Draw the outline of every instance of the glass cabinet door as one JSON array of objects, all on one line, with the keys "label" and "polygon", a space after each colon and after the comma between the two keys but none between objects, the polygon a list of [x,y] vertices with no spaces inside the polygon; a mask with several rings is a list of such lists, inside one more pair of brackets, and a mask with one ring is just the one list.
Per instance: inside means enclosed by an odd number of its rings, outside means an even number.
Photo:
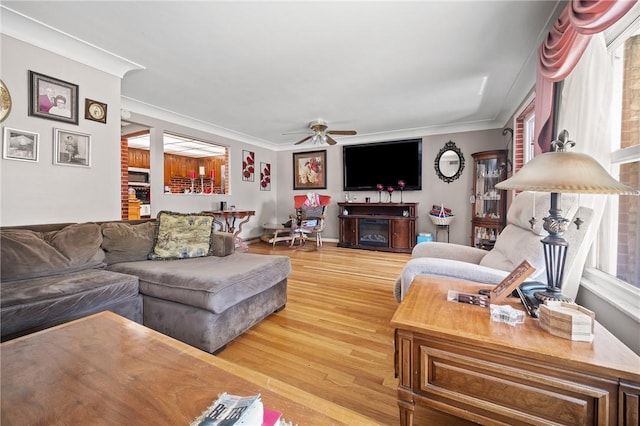
[{"label": "glass cabinet door", "polygon": [[475,247],[489,250],[493,248],[495,241],[506,224],[506,191],[497,190],[494,186],[506,178],[507,170],[507,150],[496,150],[476,153],[472,154],[474,161],[473,195],[470,200],[473,204],[471,245]]},{"label": "glass cabinet door", "polygon": [[475,217],[480,218],[487,218],[500,220],[503,213],[501,207],[502,191],[495,189],[495,185],[503,180],[503,173],[498,164],[498,158],[479,160],[477,166],[476,174],[475,197]]}]

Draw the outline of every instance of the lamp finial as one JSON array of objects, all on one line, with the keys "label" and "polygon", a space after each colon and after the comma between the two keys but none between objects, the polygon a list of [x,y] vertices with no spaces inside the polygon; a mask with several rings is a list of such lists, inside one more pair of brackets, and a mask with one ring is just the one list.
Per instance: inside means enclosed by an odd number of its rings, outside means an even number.
[{"label": "lamp finial", "polygon": [[558,138],[551,143],[551,147],[554,152],[567,152],[569,148],[573,148],[576,142],[568,140],[569,136],[568,130],[564,129],[559,133]]}]

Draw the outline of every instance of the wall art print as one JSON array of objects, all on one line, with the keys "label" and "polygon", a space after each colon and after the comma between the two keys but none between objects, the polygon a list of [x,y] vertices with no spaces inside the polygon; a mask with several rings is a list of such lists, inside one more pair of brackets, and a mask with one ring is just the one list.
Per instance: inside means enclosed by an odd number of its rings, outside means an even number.
[{"label": "wall art print", "polygon": [[271,191],[271,164],[262,162],[260,164],[260,191]]},{"label": "wall art print", "polygon": [[3,158],[6,159],[23,161],[38,162],[39,158],[39,135],[40,134],[6,127],[4,128],[3,145]]},{"label": "wall art print", "polygon": [[90,167],[91,163],[91,135],[57,128],[54,131],[54,155],[53,164],[58,165],[76,166],[85,167]]},{"label": "wall art print", "polygon": [[29,71],[29,115],[47,119],[70,123],[78,125],[78,85],[61,80],[31,71]]},{"label": "wall art print", "polygon": [[253,182],[255,174],[255,153],[247,150],[243,150],[242,153],[243,156],[242,161],[242,181],[248,181]]},{"label": "wall art print", "polygon": [[327,189],[326,164],[326,149],[320,151],[316,151],[293,153],[293,176],[294,182],[293,189]]}]

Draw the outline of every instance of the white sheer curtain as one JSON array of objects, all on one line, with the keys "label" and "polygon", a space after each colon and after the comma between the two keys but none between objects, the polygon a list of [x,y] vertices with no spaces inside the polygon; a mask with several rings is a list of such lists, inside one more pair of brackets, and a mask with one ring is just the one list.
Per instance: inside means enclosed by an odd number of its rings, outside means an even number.
[{"label": "white sheer curtain", "polygon": [[[565,129],[569,132],[570,140],[577,142],[574,151],[585,153],[598,160],[605,170],[610,170],[611,134],[611,108],[613,85],[613,70],[603,34],[601,33],[593,36],[581,59],[573,71],[564,81],[560,102],[557,131]],[[610,196],[602,195],[580,195],[580,205],[594,209],[594,216],[583,249],[588,250],[595,238],[602,219],[605,205]],[[566,282],[578,284],[583,270],[566,271],[569,275]],[[609,238],[601,238],[597,244],[598,251],[606,248],[601,245],[613,240]],[[587,260],[588,266],[593,266],[595,256],[591,255]]]}]

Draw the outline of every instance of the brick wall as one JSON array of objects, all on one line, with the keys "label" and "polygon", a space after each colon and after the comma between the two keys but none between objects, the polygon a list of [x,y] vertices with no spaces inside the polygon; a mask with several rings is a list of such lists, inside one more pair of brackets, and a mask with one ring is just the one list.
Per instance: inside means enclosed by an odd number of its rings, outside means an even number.
[{"label": "brick wall", "polygon": [[126,139],[122,139],[121,142],[121,220],[128,220],[128,142]]},{"label": "brick wall", "polygon": [[[621,148],[635,146],[640,144],[640,34],[628,39],[625,44],[622,107],[621,140]],[[640,197],[634,196],[619,196],[618,256],[617,277],[636,286],[640,286],[640,246],[639,223]],[[620,170],[620,182],[635,188],[640,188],[640,161],[621,165]]]}]

